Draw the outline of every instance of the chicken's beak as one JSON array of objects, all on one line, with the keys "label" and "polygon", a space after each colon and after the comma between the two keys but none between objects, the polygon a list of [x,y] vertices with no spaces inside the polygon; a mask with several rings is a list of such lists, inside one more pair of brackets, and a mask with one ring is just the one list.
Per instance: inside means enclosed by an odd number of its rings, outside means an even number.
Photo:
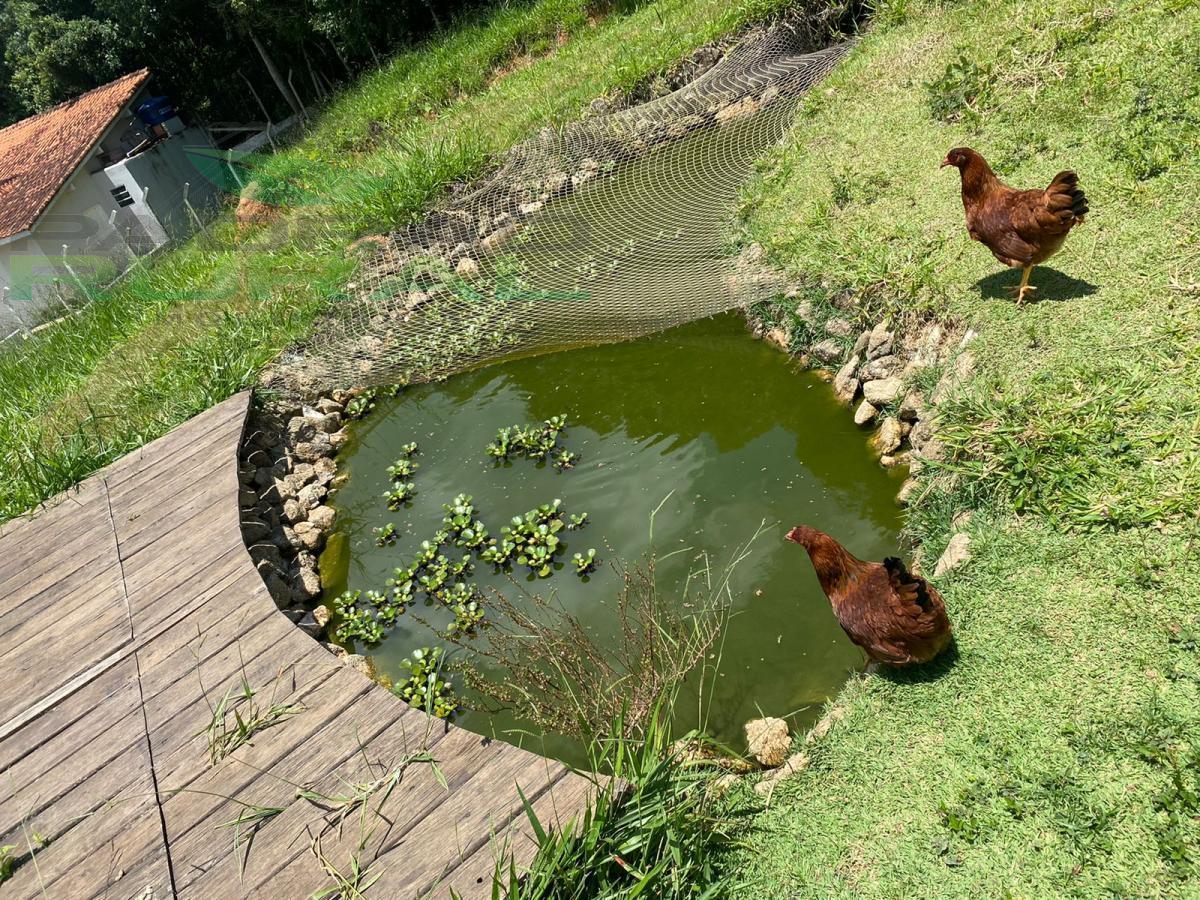
[{"label": "chicken's beak", "polygon": [[800,526],[796,526],[788,532],[785,539],[798,544],[802,543],[800,533]]},{"label": "chicken's beak", "polygon": [[946,156],[940,164],[939,168],[943,168],[952,164],[951,160]]}]

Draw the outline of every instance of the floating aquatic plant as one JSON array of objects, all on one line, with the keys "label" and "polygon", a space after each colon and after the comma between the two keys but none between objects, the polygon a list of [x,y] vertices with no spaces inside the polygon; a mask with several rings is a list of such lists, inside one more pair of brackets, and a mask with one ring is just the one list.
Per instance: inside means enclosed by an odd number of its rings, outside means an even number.
[{"label": "floating aquatic plant", "polygon": [[397,529],[393,523],[388,523],[385,525],[374,529],[375,541],[376,545],[381,547],[394,545],[397,541],[398,535]]},{"label": "floating aquatic plant", "polygon": [[419,467],[419,464],[407,457],[402,457],[389,466],[386,471],[390,478],[395,482],[399,482],[404,481],[412,477],[415,472]]},{"label": "floating aquatic plant", "polygon": [[486,453],[498,461],[505,461],[513,457],[541,460],[552,459],[557,468],[564,469],[573,466],[578,456],[559,447],[558,442],[566,427],[567,418],[564,414],[549,418],[540,424],[518,425],[501,428],[497,431],[495,440],[487,446]]},{"label": "floating aquatic plant", "polygon": [[445,654],[441,648],[424,647],[414,650],[409,657],[401,662],[401,666],[407,671],[407,677],[393,685],[392,692],[414,707],[421,709],[438,718],[449,719],[458,711],[459,703],[452,686],[442,675],[445,662]]},{"label": "floating aquatic plant", "polygon": [[577,576],[585,576],[595,571],[599,564],[595,549],[589,549],[586,554],[575,553],[572,560]]},{"label": "floating aquatic plant", "polygon": [[390,510],[397,510],[403,505],[409,502],[416,492],[414,483],[410,482],[395,482],[390,490],[385,491],[383,495]]},{"label": "floating aquatic plant", "polygon": [[384,635],[384,629],[378,620],[375,611],[362,603],[362,591],[355,590],[345,592],[333,601],[334,608],[341,620],[335,631],[335,635],[339,641],[346,642],[356,640],[371,644],[380,642]]}]

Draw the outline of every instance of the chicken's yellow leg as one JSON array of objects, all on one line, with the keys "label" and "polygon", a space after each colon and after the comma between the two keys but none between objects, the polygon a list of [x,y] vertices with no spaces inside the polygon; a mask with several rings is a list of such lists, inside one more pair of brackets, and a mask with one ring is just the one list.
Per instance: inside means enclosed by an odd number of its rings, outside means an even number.
[{"label": "chicken's yellow leg", "polygon": [[1016,300],[1018,304],[1024,303],[1025,295],[1029,292],[1035,291],[1036,287],[1029,285],[1030,276],[1034,267],[1031,265],[1023,268],[1023,274],[1020,286],[1015,291]]}]

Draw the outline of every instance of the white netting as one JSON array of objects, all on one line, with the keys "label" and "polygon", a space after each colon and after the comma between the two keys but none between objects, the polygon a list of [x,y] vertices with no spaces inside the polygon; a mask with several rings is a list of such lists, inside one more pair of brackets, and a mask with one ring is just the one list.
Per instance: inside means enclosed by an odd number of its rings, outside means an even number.
[{"label": "white netting", "polygon": [[783,135],[792,119],[798,97],[831,70],[846,50],[843,44],[812,53],[801,52],[803,39],[785,24],[750,34],[703,75],[671,94],[631,108],[585,119],[557,133],[547,130],[509,152],[502,166],[477,189],[453,198],[418,225],[377,239],[346,299],[334,305],[311,341],[282,366],[291,385],[316,388],[426,381],[506,356],[636,337],[762,299],[779,289],[770,277],[732,250],[728,229],[736,197],[756,158]]}]

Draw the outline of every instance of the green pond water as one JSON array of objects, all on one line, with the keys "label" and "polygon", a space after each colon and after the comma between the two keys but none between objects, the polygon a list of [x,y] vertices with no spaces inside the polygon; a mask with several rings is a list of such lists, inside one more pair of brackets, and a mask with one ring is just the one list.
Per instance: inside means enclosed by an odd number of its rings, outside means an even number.
[{"label": "green pond water", "polygon": [[[658,586],[665,597],[680,589],[701,550],[720,568],[765,520],[769,525],[732,576],[733,606],[706,715],[708,731],[740,748],[742,723],[760,715],[790,716],[797,727],[807,723],[864,658],[839,629],[803,550],[783,540],[788,526],[805,522],[832,533],[859,556],[876,559],[896,552],[900,515],[894,501],[899,475],[881,470],[867,449],[867,434],[853,425],[826,385],[748,333],[741,317],[731,312],[637,340],[518,359],[406,390],[357,425],[339,461],[349,479],[336,495],[339,529],[322,564],[330,599],[345,587],[384,590],[385,579],[440,527],[444,504],[467,492],[494,537],[512,516],[559,497],[568,513],[588,512],[590,525],[565,536],[564,567],[548,578],[527,584],[524,569],[513,571],[521,584],[556,596],[601,636],[615,628],[608,615],[621,581],[605,564],[585,584],[568,564],[573,553],[595,547],[605,560],[637,561],[648,553],[651,513],[662,504],[654,523]],[[525,459],[499,465],[484,453],[499,427],[538,421],[563,413],[570,418],[563,445],[581,456],[576,468],[563,472]],[[413,613],[443,628],[450,615],[417,604],[378,647],[354,648],[371,656],[380,672],[401,679],[401,662],[415,647],[445,643]],[[578,761],[578,749],[562,740],[512,732],[518,724],[506,716],[468,710],[455,721],[468,728]],[[381,494],[391,485],[386,469],[410,440],[420,444],[412,507],[390,512]],[[477,564],[474,582],[518,598],[515,586],[489,565]],[[373,529],[392,521],[401,535],[394,547],[376,547]],[[696,724],[696,705],[684,702],[677,725],[681,730]]]}]

